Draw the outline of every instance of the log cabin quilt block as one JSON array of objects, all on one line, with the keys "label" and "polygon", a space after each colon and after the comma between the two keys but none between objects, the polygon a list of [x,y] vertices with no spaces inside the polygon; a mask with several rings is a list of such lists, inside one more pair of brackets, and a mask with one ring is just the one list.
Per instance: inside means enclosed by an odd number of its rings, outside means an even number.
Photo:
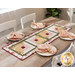
[{"label": "log cabin quilt block", "polygon": [[58,31],[56,30],[61,29],[66,29],[64,30],[68,29],[64,26],[62,26],[58,24],[55,24],[50,27],[48,27],[48,30],[54,31],[58,33]]},{"label": "log cabin quilt block", "polygon": [[16,44],[12,45],[14,46],[9,46],[9,50],[10,49],[15,52],[22,56],[23,56],[34,49],[36,47],[24,41],[23,41],[21,42],[20,42]]},{"label": "log cabin quilt block", "polygon": [[47,30],[47,29],[37,34],[38,35],[42,37],[47,39],[51,39],[53,37],[57,35],[57,33],[53,31]]},{"label": "log cabin quilt block", "polygon": [[37,44],[41,44],[46,42],[48,40],[44,38],[37,35],[35,35],[25,40],[27,42],[32,44],[36,46]]}]

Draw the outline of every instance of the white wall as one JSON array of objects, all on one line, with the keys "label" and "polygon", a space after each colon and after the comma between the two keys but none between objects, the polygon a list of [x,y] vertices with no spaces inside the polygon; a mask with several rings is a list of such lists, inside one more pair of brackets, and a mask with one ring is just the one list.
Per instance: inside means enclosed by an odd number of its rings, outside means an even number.
[{"label": "white wall", "polygon": [[69,18],[67,12],[68,8],[61,8],[61,12],[62,11],[60,15],[60,18],[65,20],[69,20]]},{"label": "white wall", "polygon": [[18,24],[20,24],[20,18],[24,16],[32,13],[36,13],[36,17],[37,17],[36,21],[39,21],[45,18],[46,10],[45,8],[23,8],[19,9],[16,9],[18,10],[8,12],[6,13],[0,14],[0,23],[4,23],[3,22],[11,20],[16,19]]},{"label": "white wall", "polygon": [[[45,8],[21,8],[14,11],[10,11],[9,13],[6,13],[0,14],[0,23],[2,23],[6,21],[16,19],[18,24],[20,24],[20,18],[24,16],[35,12],[36,14],[37,19],[35,20],[39,21],[45,18],[46,10]],[[68,8],[60,8],[62,11],[61,15],[60,13],[60,18],[65,20],[69,20],[69,17],[67,13]],[[75,14],[73,14],[73,22],[75,22]],[[75,12],[75,7],[74,10]],[[1,8],[0,7],[0,9],[1,9]]]},{"label": "white wall", "polygon": [[[69,20],[69,17],[67,13],[68,9],[69,8],[60,8],[62,11],[61,15],[60,13],[60,18],[65,20]],[[72,21],[75,22],[75,14],[73,14]],[[73,8],[73,11],[75,11],[75,8]]]}]

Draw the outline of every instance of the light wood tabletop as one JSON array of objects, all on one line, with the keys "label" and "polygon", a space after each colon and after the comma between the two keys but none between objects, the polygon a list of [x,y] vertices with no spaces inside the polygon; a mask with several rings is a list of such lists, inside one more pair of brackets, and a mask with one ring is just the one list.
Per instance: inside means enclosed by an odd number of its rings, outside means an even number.
[{"label": "light wood tabletop", "polygon": [[[40,67],[44,65],[46,63],[51,60],[53,56],[49,57],[44,57],[39,55],[35,53],[26,59],[22,61],[18,59],[12,55],[3,50],[2,47],[5,46],[7,41],[6,41],[5,37],[1,37],[3,38],[0,38],[0,67]],[[57,39],[56,40],[52,42],[52,46],[53,44],[58,50],[57,54],[56,55],[63,52],[63,49],[68,46],[69,46],[72,41],[66,41],[62,40],[59,38]],[[39,22],[43,22],[47,23],[47,25],[51,24],[52,23],[58,23],[64,25],[65,25],[69,22],[65,20],[61,20],[57,18],[50,17],[50,18],[45,19]],[[33,30],[30,26],[28,26],[23,30],[19,30],[22,32],[26,34],[26,35],[32,32],[35,32],[37,30]],[[69,31],[74,32],[75,32],[75,26],[72,26],[72,29]]]}]

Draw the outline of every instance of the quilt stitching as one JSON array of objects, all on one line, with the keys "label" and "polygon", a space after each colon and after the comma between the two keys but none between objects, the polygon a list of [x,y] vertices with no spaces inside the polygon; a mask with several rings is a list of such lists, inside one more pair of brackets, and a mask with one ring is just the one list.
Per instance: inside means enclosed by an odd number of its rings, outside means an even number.
[{"label": "quilt stitching", "polygon": [[[55,23],[52,24],[47,27],[36,32],[28,36],[22,40],[18,42],[5,47],[3,47],[3,49],[15,56],[21,60],[23,60],[35,52],[36,44],[34,44],[26,40],[32,39],[30,38],[37,36],[43,39],[45,41],[43,42],[41,43],[49,43],[50,40],[50,43],[52,39],[52,41],[55,40],[57,37],[58,39],[58,32],[51,30],[48,29],[51,28],[53,26],[57,26],[62,27],[66,29],[70,29],[63,26],[58,25],[60,24],[53,24]],[[28,52],[27,52],[24,54],[20,54],[22,53],[14,52],[16,51],[12,49],[13,47],[21,43],[22,42],[28,43],[26,44],[30,46],[27,46],[31,48]],[[55,34],[53,37],[49,38],[49,39],[44,37],[40,35],[37,34],[39,34],[43,32],[43,31],[47,31],[51,32]],[[27,47],[23,45],[23,46],[19,48],[22,49],[20,48],[25,49]],[[47,35],[49,35],[48,32]],[[37,41],[37,40],[38,39],[34,40]],[[30,47],[34,47],[32,48]]]}]

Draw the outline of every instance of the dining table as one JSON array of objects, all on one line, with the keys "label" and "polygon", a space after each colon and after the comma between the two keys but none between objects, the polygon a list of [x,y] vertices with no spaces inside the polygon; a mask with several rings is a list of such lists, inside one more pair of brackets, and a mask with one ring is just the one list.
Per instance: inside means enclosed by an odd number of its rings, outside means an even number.
[{"label": "dining table", "polygon": [[[47,63],[50,64],[51,64],[51,63],[53,56],[59,55],[59,54],[63,53],[66,49],[67,48],[68,48],[72,41],[66,41],[59,38],[58,38],[50,44],[54,45],[57,49],[58,50],[57,53],[55,55],[46,57],[45,56],[41,56],[36,53],[33,54],[29,57],[22,61],[18,59],[4,50],[1,48],[6,45],[8,44],[6,43],[9,43],[6,38],[7,37],[3,36],[0,38],[0,67],[45,67],[45,63],[46,65]],[[60,24],[65,25],[69,23],[69,21],[60,19],[61,18],[50,17],[48,18],[47,18],[43,20],[42,20],[38,22],[46,23],[46,25],[49,25],[53,23],[57,23]],[[31,25],[28,25],[23,29],[18,30],[18,32],[22,32],[26,35],[30,34],[31,33],[35,33],[33,32],[38,31],[33,29],[29,26]],[[74,33],[75,33],[75,24],[74,26],[69,26],[73,29],[69,30]]]}]

